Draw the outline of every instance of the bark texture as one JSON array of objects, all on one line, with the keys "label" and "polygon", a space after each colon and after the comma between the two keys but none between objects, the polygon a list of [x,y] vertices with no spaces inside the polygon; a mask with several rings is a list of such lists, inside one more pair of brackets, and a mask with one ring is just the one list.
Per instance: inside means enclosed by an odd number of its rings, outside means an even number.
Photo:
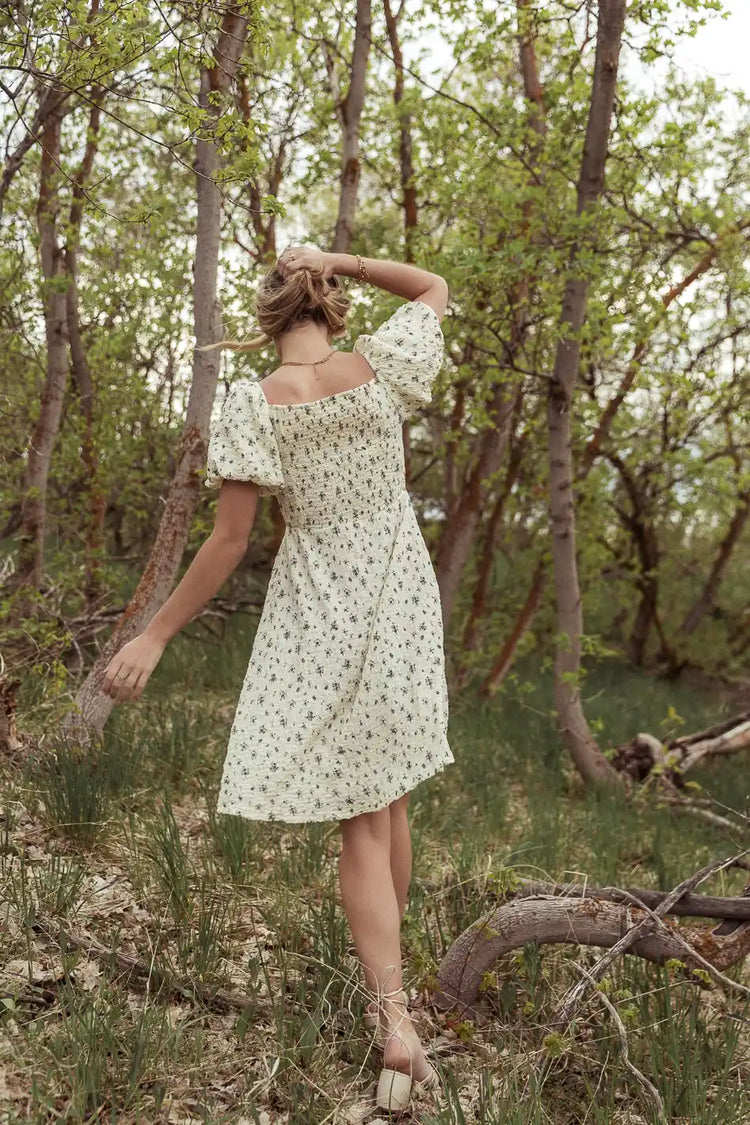
[{"label": "bark texture", "polygon": [[[554,581],[559,641],[555,659],[555,699],[559,728],[574,763],[586,784],[612,782],[617,774],[601,753],[588,726],[581,703],[580,684],[583,620],[576,551],[571,419],[578,373],[581,329],[585,317],[588,288],[587,278],[576,272],[577,261],[587,250],[591,224],[580,228],[571,250],[568,276],[563,297],[561,317],[562,334],[556,353],[547,404],[550,504]],[[581,216],[595,206],[604,184],[605,163],[616,87],[618,61],[625,16],[625,0],[600,0],[592,93],[577,192],[577,216]]]},{"label": "bark texture", "polygon": [[371,0],[357,0],[356,24],[348,90],[346,96],[340,106],[340,118],[343,136],[339,205],[332,248],[333,253],[348,253],[351,247],[357,203],[360,174],[360,123],[364,103],[367,71],[371,40],[372,17],[371,10]]},{"label": "bark texture", "polygon": [[[450,947],[440,966],[433,1000],[438,1008],[464,1012],[476,1003],[483,979],[501,956],[530,942],[545,944],[573,943],[610,949],[632,928],[633,922],[648,915],[632,906],[594,898],[544,897],[521,898],[502,905],[488,918],[472,924]],[[702,968],[700,961],[686,954],[681,938],[718,970],[723,970],[743,960],[750,951],[750,922],[744,921],[730,935],[718,936],[710,929],[692,930],[666,922],[667,930],[649,933],[635,942],[628,951],[652,962],[662,964],[670,958],[678,958],[690,968]]]},{"label": "bark texture", "polygon": [[404,229],[404,245],[405,261],[411,263],[415,260],[414,245],[418,224],[418,211],[417,194],[414,174],[411,117],[402,106],[404,91],[404,72],[403,55],[398,30],[398,23],[404,11],[404,5],[400,5],[398,13],[394,15],[390,0],[384,0],[384,12],[395,72],[393,98],[399,121],[399,162]]},{"label": "bark texture", "polygon": [[65,111],[65,99],[46,94],[42,100],[49,98],[52,108],[45,114],[41,146],[39,192],[37,206],[37,221],[42,282],[46,348],[46,369],[39,414],[30,442],[19,532],[19,550],[16,583],[40,589],[43,582],[45,533],[47,512],[47,489],[51,459],[59,430],[68,375],[68,333],[66,307],[66,270],[59,239],[58,222],[60,209],[58,166],[60,161],[62,123]]}]

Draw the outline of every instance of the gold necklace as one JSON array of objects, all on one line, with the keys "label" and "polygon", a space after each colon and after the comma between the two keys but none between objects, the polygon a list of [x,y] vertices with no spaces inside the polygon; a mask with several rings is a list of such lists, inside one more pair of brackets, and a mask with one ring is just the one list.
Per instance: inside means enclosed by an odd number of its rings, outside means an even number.
[{"label": "gold necklace", "polygon": [[312,366],[313,368],[315,378],[319,381],[319,376],[316,370],[317,366],[327,361],[332,356],[337,353],[333,350],[320,360],[314,362],[306,361],[285,361],[280,364],[280,366]]}]

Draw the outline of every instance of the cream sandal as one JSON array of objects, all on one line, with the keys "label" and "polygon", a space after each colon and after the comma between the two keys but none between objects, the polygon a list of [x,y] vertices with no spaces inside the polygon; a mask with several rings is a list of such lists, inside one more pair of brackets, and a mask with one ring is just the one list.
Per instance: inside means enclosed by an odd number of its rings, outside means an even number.
[{"label": "cream sandal", "polygon": [[[411,1074],[388,1067],[383,1067],[379,1076],[376,1095],[376,1106],[393,1114],[399,1114],[405,1111],[408,1106],[412,1093],[423,1094],[439,1089],[440,1081],[437,1071],[430,1065],[430,1072],[421,1080],[414,1079]],[[392,992],[380,992],[380,999],[390,999],[396,1003],[403,1003],[405,1013],[408,999],[404,990],[400,989]],[[397,1028],[388,1033],[378,1030],[378,1043],[383,1048],[390,1037],[398,1034]],[[379,1027],[378,1015],[373,1015],[368,1006],[367,1019]],[[376,1013],[380,1002],[376,1001]]]}]

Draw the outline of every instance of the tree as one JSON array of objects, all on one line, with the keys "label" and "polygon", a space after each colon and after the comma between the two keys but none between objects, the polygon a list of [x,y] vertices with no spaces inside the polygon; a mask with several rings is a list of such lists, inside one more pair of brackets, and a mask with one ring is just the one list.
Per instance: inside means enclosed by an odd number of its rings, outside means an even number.
[{"label": "tree", "polygon": [[559,640],[555,657],[555,699],[559,724],[566,747],[585,782],[598,783],[614,780],[614,770],[601,754],[589,728],[582,707],[580,689],[583,619],[576,553],[573,456],[571,422],[578,371],[581,329],[585,315],[588,286],[585,270],[585,258],[592,245],[595,223],[590,220],[602,191],[609,133],[615,94],[619,54],[625,18],[625,0],[599,0],[596,49],[590,107],[577,188],[576,226],[573,233],[560,319],[561,332],[549,386],[547,407],[551,536]]},{"label": "tree", "polygon": [[[205,464],[206,438],[218,378],[219,352],[194,352],[192,380],[182,440],[156,540],[136,591],[78,694],[76,715],[69,720],[74,724],[82,720],[85,727],[101,730],[115,702],[101,691],[102,677],[112,655],[145,626],[168,595],[183,554],[198,499],[200,485],[197,472]],[[193,298],[195,337],[200,344],[218,340],[220,317],[217,301],[217,281],[221,220],[221,192],[217,179],[221,161],[217,134],[248,34],[249,19],[242,4],[230,4],[225,9],[213,56],[201,67],[199,103],[203,115],[195,150],[197,210]]]},{"label": "tree", "polygon": [[[349,252],[352,241],[360,175],[360,123],[364,103],[368,60],[370,49],[372,20],[370,0],[357,0],[356,24],[355,28],[348,87],[346,95],[338,100],[337,111],[340,119],[343,140],[340,182],[339,207],[332,247],[332,252],[343,253]],[[331,55],[326,51],[326,60],[334,94],[339,88]]]}]

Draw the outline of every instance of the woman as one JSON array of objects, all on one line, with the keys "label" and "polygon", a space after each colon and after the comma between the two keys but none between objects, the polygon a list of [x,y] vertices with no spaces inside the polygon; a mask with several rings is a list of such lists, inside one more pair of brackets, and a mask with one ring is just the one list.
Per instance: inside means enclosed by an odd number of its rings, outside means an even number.
[{"label": "woman", "polygon": [[[259,495],[276,495],[287,527],[274,564],[229,740],[216,810],[258,820],[296,822],[339,820],[342,836],[339,870],[341,896],[372,1003],[367,1008],[384,1054],[376,1104],[396,1113],[407,1106],[413,1081],[419,1089],[435,1088],[438,1076],[426,1058],[410,1018],[402,982],[400,931],[411,873],[411,845],[406,803],[413,786],[455,761],[447,741],[448,704],[439,595],[434,570],[405,485],[402,422],[427,401],[443,355],[442,320],[449,292],[442,277],[408,265],[292,246],[260,284],[255,306],[263,335],[245,344],[219,343],[242,351],[274,343],[280,364],[262,380],[235,380],[209,440],[206,485],[220,487],[214,528],[179,584],[142,634],[125,645],[107,666],[104,689],[116,700],[139,698],[168,641],[217,591],[245,554]],[[348,303],[336,275],[358,278],[408,300],[372,335],[359,335],[352,352],[331,349],[331,341],[344,332]]]}]

